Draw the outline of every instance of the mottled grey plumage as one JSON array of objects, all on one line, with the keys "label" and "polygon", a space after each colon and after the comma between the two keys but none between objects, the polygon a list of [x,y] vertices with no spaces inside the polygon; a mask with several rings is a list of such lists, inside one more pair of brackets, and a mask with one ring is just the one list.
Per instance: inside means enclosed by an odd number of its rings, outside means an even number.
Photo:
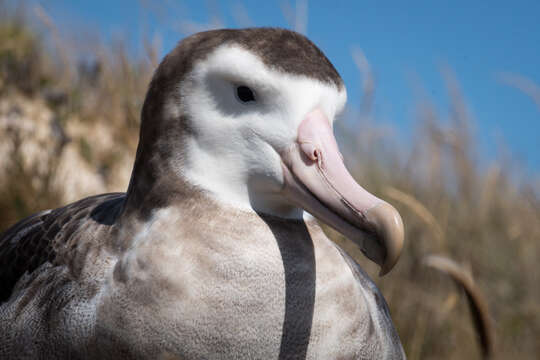
[{"label": "mottled grey plumage", "polygon": [[[0,239],[0,285],[0,302],[6,301],[10,296],[16,282],[26,273],[33,273],[35,269],[48,262],[54,265],[67,265],[75,278],[78,276],[80,271],[79,267],[85,260],[75,256],[85,256],[77,251],[77,255],[70,250],[77,246],[79,240],[75,235],[93,221],[106,225],[113,224],[122,207],[125,194],[105,194],[87,198],[61,208],[43,211],[20,221],[5,232]],[[95,246],[100,244],[91,244]]]},{"label": "mottled grey plumage", "polygon": [[97,195],[55,210],[42,212],[23,220],[6,231],[0,239],[0,359],[221,359],[225,358],[334,359],[402,359],[404,354],[383,298],[369,278],[354,262],[326,237],[316,222],[281,218],[227,207],[173,172],[169,160],[173,155],[182,161],[182,139],[190,132],[192,119],[185,113],[174,119],[164,116],[165,100],[178,95],[174,90],[197,61],[220,44],[234,42],[260,56],[264,63],[281,71],[307,76],[341,87],[343,82],[326,57],[305,37],[289,31],[277,29],[248,29],[204,32],[185,39],[160,65],[150,85],[142,113],[141,136],[128,193]]}]

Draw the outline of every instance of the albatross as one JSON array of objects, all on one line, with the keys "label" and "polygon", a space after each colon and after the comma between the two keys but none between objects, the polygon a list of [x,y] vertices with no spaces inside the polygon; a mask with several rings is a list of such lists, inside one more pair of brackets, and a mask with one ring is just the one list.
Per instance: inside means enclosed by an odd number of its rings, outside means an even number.
[{"label": "albatross", "polygon": [[256,28],[200,32],[184,39],[162,61],[151,79],[141,114],[140,140],[127,192],[93,196],[54,210],[41,211],[12,226],[0,237],[0,359],[403,359],[405,355],[383,296],[363,269],[325,235],[315,219],[326,223],[357,244],[365,255],[380,266],[382,276],[392,269],[400,254],[404,237],[401,217],[392,206],[363,189],[347,171],[333,133],[333,122],[345,106],[346,90],[342,79],[327,57],[307,37],[285,29]]}]

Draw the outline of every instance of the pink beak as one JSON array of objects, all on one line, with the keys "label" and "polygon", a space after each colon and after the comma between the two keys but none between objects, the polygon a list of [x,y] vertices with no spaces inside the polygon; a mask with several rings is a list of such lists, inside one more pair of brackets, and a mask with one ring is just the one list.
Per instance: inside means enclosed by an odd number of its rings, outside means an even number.
[{"label": "pink beak", "polygon": [[345,167],[329,121],[319,108],[309,113],[299,126],[297,142],[282,155],[285,178],[284,191],[290,200],[356,243],[367,257],[381,266],[380,275],[388,273],[396,263],[400,255],[404,238],[404,229],[400,215],[391,205],[373,195],[357,184]]}]

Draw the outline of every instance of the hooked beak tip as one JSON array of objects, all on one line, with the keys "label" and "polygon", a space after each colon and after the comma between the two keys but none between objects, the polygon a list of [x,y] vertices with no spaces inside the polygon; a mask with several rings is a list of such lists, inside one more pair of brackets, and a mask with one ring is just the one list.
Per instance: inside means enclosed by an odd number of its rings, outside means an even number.
[{"label": "hooked beak tip", "polygon": [[389,272],[394,267],[398,260],[402,250],[404,239],[404,227],[401,217],[396,209],[391,205],[383,201],[368,211],[367,210],[366,219],[375,226],[379,240],[382,246],[386,251],[384,258],[379,264],[381,268],[378,276],[383,276]]}]

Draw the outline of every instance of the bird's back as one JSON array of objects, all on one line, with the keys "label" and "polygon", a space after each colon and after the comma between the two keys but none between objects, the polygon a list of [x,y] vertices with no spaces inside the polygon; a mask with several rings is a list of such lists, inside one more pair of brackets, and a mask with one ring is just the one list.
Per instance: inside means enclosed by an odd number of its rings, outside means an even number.
[{"label": "bird's back", "polygon": [[106,234],[112,231],[116,217],[120,211],[125,195],[118,193],[89,197],[60,208],[40,212],[20,221],[0,236],[0,314],[0,358],[78,358],[77,352],[87,347],[93,341],[91,334],[94,314],[93,302],[104,276],[104,265],[108,260],[108,252],[104,251]]}]

